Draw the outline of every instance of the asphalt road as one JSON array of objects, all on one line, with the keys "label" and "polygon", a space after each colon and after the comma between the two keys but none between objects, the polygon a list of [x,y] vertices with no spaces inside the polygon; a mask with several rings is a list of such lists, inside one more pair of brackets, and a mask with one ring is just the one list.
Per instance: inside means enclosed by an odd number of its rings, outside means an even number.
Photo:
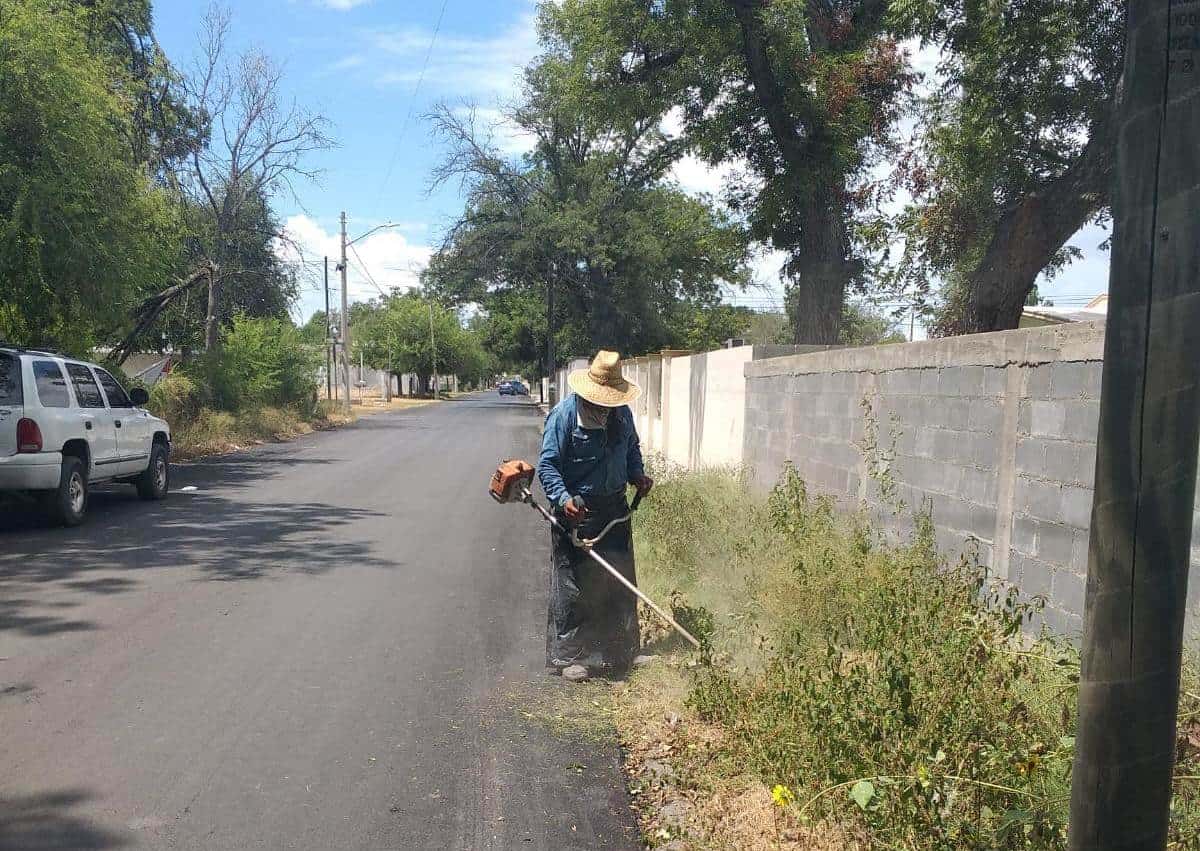
[{"label": "asphalt road", "polygon": [[157,504],[140,503],[126,486],[94,493],[90,522],[78,530],[49,529],[31,514],[0,505],[0,849],[320,849],[581,849],[638,847],[614,743],[564,733],[539,720],[539,709],[570,685],[543,673],[547,535],[528,508],[494,505],[485,495],[486,480],[500,459],[535,454],[539,421],[533,406],[488,395],[364,419],[350,428],[176,469],[173,488],[196,487]]}]

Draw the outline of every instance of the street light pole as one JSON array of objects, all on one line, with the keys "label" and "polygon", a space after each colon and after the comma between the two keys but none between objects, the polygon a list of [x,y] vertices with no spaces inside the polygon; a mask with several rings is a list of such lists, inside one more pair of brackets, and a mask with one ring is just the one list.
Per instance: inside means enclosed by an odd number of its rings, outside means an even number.
[{"label": "street light pole", "polygon": [[341,343],[342,347],[341,362],[343,377],[343,387],[345,395],[345,408],[348,413],[351,409],[350,392],[350,370],[348,356],[350,341],[348,316],[349,306],[348,292],[347,229],[346,212],[342,211],[340,219],[341,231],[341,259],[340,266],[342,287],[341,292],[342,309],[341,322]]}]

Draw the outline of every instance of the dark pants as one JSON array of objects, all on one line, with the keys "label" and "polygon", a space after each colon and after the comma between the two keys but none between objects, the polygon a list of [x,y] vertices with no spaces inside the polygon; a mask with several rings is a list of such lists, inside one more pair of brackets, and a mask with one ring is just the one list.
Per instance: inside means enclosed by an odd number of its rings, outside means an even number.
[{"label": "dark pants", "polygon": [[[547,665],[562,668],[572,664],[623,671],[629,667],[640,646],[636,597],[584,551],[576,547],[560,533],[551,531],[553,544],[547,638]],[[628,579],[637,584],[630,524],[624,523],[613,528],[595,547],[595,551]],[[625,494],[606,497],[590,496],[587,500],[589,514],[580,527],[581,538],[593,537],[612,520],[629,512]]]}]

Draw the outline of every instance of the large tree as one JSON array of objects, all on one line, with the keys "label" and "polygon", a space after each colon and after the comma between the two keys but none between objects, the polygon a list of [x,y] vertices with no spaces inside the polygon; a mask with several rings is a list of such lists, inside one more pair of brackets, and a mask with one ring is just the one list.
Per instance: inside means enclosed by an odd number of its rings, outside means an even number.
[{"label": "large tree", "polygon": [[712,164],[742,159],[750,173],[730,187],[728,201],[746,218],[755,237],[787,253],[788,307],[796,343],[837,343],[847,288],[861,280],[864,263],[854,239],[855,214],[868,199],[863,179],[871,147],[887,142],[901,94],[911,82],[905,57],[886,27],[887,3],[880,0],[567,0],[542,6],[541,30],[550,49],[568,56],[579,86],[593,89],[596,109],[631,108],[659,118],[681,116],[683,144]]},{"label": "large tree", "polygon": [[1040,274],[1057,272],[1077,254],[1065,244],[1083,225],[1106,217],[1114,166],[1114,112],[1122,65],[1124,3],[1119,0],[1014,0],[991,4],[970,0],[910,0],[901,5],[904,30],[941,49],[939,84],[922,103],[919,145],[901,160],[900,178],[915,200],[897,221],[906,247],[893,282],[920,293],[934,280],[944,281],[944,306],[933,330],[946,334],[1017,328],[1021,311]]},{"label": "large tree", "polygon": [[150,283],[165,280],[178,260],[179,219],[163,190],[155,186],[128,140],[134,132],[129,102],[121,86],[123,71],[88,42],[88,10],[43,0],[0,0],[0,337],[15,342],[58,346],[80,352],[113,333]]},{"label": "large tree", "polygon": [[[203,304],[203,346],[208,351],[220,344],[222,330],[239,311],[253,316],[274,315],[294,296],[294,281],[274,250],[273,242],[287,239],[269,206],[278,196],[292,191],[295,182],[314,178],[310,155],[333,146],[326,119],[285,95],[282,68],[257,49],[230,57],[227,46],[230,18],[227,12],[214,6],[204,19],[198,62],[190,72],[179,76],[179,101],[188,114],[198,116],[199,143],[190,147],[185,158],[165,173],[164,179],[176,190],[189,223],[181,269],[169,286],[147,299],[134,310],[134,325],[117,348],[117,360],[124,358],[164,317],[186,324],[198,304]],[[203,300],[193,294],[203,286],[208,290]],[[190,339],[190,326],[175,331]]]},{"label": "large tree", "polygon": [[135,160],[145,166],[150,174],[161,182],[170,183],[175,168],[203,143],[202,118],[185,104],[181,85],[182,79],[161,48],[154,33],[151,0],[70,0],[79,10],[85,39],[91,52],[108,60],[114,71],[116,84],[124,99],[130,120],[119,129]]},{"label": "large tree", "polygon": [[433,374],[454,375],[474,381],[490,370],[478,335],[463,326],[457,312],[437,304],[419,294],[410,292],[383,297],[361,304],[352,332],[355,357],[361,355],[366,364],[394,375],[413,373],[419,375],[421,385],[431,390],[430,379]]},{"label": "large tree", "polygon": [[[573,88],[559,57],[551,55],[529,70],[525,101],[509,118],[534,141],[533,149],[519,160],[507,159],[492,148],[469,112],[443,107],[434,117],[435,127],[452,151],[437,179],[462,179],[468,191],[467,209],[449,233],[424,276],[430,290],[449,303],[476,303],[521,341],[504,347],[527,356],[529,347],[549,342],[537,326],[552,326],[554,349],[577,354],[605,346],[637,353],[677,344],[679,324],[694,310],[718,303],[722,284],[740,288],[747,279],[745,232],[718,210],[677,190],[664,179],[672,158],[664,155],[655,117],[628,117],[623,111],[604,112],[585,108],[586,93]],[[524,314],[500,319],[513,308]],[[528,312],[533,303],[542,305],[534,315]]]},{"label": "large tree", "polygon": [[[257,228],[273,222],[259,213],[278,194],[291,191],[295,181],[312,179],[316,174],[310,164],[310,155],[333,146],[326,119],[284,95],[282,69],[263,53],[253,50],[232,58],[227,51],[229,15],[215,6],[205,20],[199,64],[185,79],[186,105],[205,119],[206,144],[191,153],[186,167],[178,174],[179,184],[192,205],[203,211],[208,221],[190,246],[198,261],[209,264],[214,271],[208,277],[208,310],[205,327],[205,345],[209,350],[219,344],[219,326],[230,319],[224,289],[233,278],[245,275],[238,256],[247,239],[253,241]],[[268,235],[273,238],[284,236],[274,227]]]}]

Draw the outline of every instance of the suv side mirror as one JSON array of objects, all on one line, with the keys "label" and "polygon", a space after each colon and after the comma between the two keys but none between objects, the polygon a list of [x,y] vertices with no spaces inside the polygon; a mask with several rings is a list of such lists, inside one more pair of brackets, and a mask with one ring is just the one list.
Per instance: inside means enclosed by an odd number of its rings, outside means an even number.
[{"label": "suv side mirror", "polygon": [[147,390],[141,387],[135,387],[130,390],[129,396],[134,405],[140,407],[144,406],[148,403],[150,398]]}]

